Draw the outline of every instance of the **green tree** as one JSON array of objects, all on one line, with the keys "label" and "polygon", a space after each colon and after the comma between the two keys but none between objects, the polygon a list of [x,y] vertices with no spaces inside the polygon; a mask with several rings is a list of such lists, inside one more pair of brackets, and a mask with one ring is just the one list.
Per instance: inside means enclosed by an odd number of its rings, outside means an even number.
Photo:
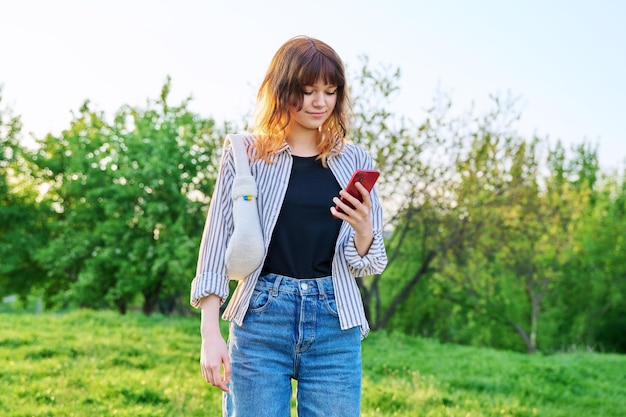
[{"label": "green tree", "polygon": [[187,109],[189,99],[176,106],[170,106],[167,100],[170,89],[170,79],[164,85],[159,99],[148,102],[146,109],[123,106],[115,115],[112,123],[106,123],[104,115],[91,110],[88,101],[83,105],[68,129],[59,136],[48,135],[41,143],[37,161],[45,180],[51,186],[46,196],[56,210],[53,239],[38,255],[39,262],[48,266],[51,281],[49,295],[62,294],[56,301],[71,302],[94,307],[112,305],[123,313],[139,294],[142,299],[142,310],[148,315],[160,306],[167,311],[180,304],[194,273],[198,237],[202,227],[206,205],[214,182],[218,147],[223,137],[223,130],[216,129],[213,119],[202,119]]},{"label": "green tree", "polygon": [[[50,239],[47,245],[40,247],[36,254],[36,259],[47,272],[44,288],[44,296],[48,305],[52,304],[55,296],[68,290],[79,280],[79,276],[85,272],[85,262],[91,258],[95,248],[102,240],[101,236],[95,232],[97,225],[104,220],[105,215],[99,202],[87,198],[87,193],[94,188],[112,183],[111,177],[105,166],[107,142],[110,132],[102,114],[91,110],[86,101],[74,117],[69,128],[58,135],[48,134],[42,139],[38,140],[38,149],[32,159],[38,168],[36,174],[46,189],[44,197],[50,208]],[[107,277],[102,277],[104,287]]]},{"label": "green tree", "polygon": [[[514,178],[510,173],[513,157],[526,149],[526,142],[513,134],[511,126],[518,118],[514,99],[501,100],[495,97],[493,110],[484,115],[476,116],[472,109],[459,115],[451,115],[451,101],[444,94],[436,97],[433,106],[426,111],[426,119],[419,126],[394,117],[386,108],[390,99],[397,90],[398,71],[389,76],[387,71],[370,71],[365,64],[357,79],[355,100],[356,125],[354,137],[371,152],[382,174],[379,189],[386,208],[390,236],[387,242],[389,265],[383,275],[365,278],[361,285],[368,316],[374,328],[385,328],[392,320],[394,326],[408,332],[417,332],[416,327],[424,321],[415,320],[417,315],[429,316],[413,306],[425,304],[425,300],[415,299],[419,292],[418,283],[434,278],[435,272],[444,270],[452,258],[461,263],[475,247],[484,229],[495,226],[493,208],[502,206],[507,190],[518,186],[519,178]],[[447,300],[457,305],[465,306],[465,296]],[[448,312],[431,314],[429,320],[436,316],[451,316],[452,305]]]},{"label": "green tree", "polygon": [[560,296],[558,309],[552,320],[557,328],[554,343],[565,350],[572,345],[607,351],[626,352],[626,308],[626,253],[624,235],[626,224],[626,183],[624,173],[620,178],[615,174],[607,174],[598,179],[598,184],[592,196],[593,203],[587,208],[579,229],[575,232],[577,245],[572,249],[572,254],[565,270],[567,278],[558,289]]},{"label": "green tree", "polygon": [[[431,248],[421,246],[407,237],[409,232],[416,230],[420,223],[413,214],[418,212],[427,216],[435,215],[436,201],[422,198],[424,192],[432,187],[435,182],[441,179],[434,179],[435,171],[428,162],[428,152],[437,148],[441,141],[432,131],[429,119],[419,127],[404,119],[397,119],[388,109],[391,100],[398,89],[399,69],[389,74],[389,69],[371,70],[365,58],[360,71],[354,77],[353,96],[355,119],[352,137],[372,154],[376,168],[382,172],[377,187],[385,208],[387,231],[392,237],[387,242],[389,263],[388,271],[397,266],[409,277],[393,275],[388,272],[359,280],[367,317],[374,329],[384,328],[391,317],[417,284],[430,270],[430,266],[436,254]],[[382,275],[387,280],[385,285],[381,284]],[[396,289],[389,293],[388,288]]]},{"label": "green tree", "polygon": [[20,144],[22,128],[20,118],[14,115],[10,109],[2,105],[2,89],[0,85],[0,295],[16,294],[24,301],[33,288],[40,284],[45,274],[33,259],[35,249],[45,243],[45,217],[37,200],[38,190],[31,177],[30,166],[24,150]]},{"label": "green tree", "polygon": [[[463,320],[453,320],[447,331],[458,327],[455,340],[515,349],[518,342],[505,333],[506,328],[513,330],[521,339],[527,352],[536,352],[540,338],[545,349],[552,350],[552,333],[558,332],[553,323],[560,294],[556,289],[569,279],[564,270],[577,244],[575,237],[585,211],[589,205],[592,181],[580,181],[582,175],[594,180],[597,157],[594,151],[576,153],[571,160],[566,159],[561,145],[549,152],[549,158],[543,163],[537,159],[538,138],[529,144],[521,140],[503,142],[502,152],[484,150],[496,149],[489,136],[485,136],[462,165],[460,171],[466,179],[461,187],[467,200],[473,203],[467,210],[471,223],[483,223],[482,231],[470,241],[471,247],[445,260],[446,264],[437,278],[441,278],[438,292],[443,294],[464,312]],[[493,152],[493,157],[483,158],[489,152]]]}]

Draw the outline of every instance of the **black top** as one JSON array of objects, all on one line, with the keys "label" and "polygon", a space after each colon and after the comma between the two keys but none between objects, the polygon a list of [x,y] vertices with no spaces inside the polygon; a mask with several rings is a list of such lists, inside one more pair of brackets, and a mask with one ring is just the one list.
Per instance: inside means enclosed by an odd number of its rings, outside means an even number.
[{"label": "black top", "polygon": [[331,275],[335,246],[342,220],[335,219],[330,212],[333,197],[337,196],[341,188],[330,169],[324,168],[316,157],[301,157],[293,156],[293,165],[284,201],[272,237],[262,273],[272,273],[300,279],[326,277]]}]

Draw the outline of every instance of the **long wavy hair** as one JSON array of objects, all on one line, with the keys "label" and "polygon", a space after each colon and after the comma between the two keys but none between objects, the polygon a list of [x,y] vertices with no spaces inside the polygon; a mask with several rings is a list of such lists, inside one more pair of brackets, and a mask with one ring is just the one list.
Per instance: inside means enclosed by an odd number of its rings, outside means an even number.
[{"label": "long wavy hair", "polygon": [[255,142],[255,157],[272,164],[271,156],[276,153],[283,147],[286,137],[286,129],[290,122],[289,105],[295,106],[299,111],[302,107],[304,87],[313,85],[319,80],[327,84],[336,86],[337,101],[332,113],[320,128],[318,147],[320,158],[325,167],[328,157],[339,153],[344,147],[348,130],[348,122],[350,115],[350,105],[347,93],[344,65],[337,53],[327,44],[319,40],[304,36],[299,36],[289,40],[280,47],[273,58],[258,92],[253,130],[257,138]]}]

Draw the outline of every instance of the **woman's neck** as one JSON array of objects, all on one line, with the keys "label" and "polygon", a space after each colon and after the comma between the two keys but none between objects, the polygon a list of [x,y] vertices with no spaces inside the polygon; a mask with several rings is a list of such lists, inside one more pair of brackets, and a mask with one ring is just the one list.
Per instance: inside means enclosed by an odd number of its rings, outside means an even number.
[{"label": "woman's neck", "polygon": [[287,133],[286,140],[293,155],[306,157],[311,156],[315,156],[319,154],[317,143],[318,143],[318,131],[299,129],[295,131],[292,129]]}]

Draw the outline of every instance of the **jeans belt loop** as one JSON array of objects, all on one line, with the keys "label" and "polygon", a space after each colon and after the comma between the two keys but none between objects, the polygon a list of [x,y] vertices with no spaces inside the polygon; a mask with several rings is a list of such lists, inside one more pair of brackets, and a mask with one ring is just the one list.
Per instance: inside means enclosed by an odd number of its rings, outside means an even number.
[{"label": "jeans belt loop", "polygon": [[275,275],[276,279],[275,280],[274,285],[271,291],[271,292],[274,297],[278,296],[280,284],[282,280],[282,276],[280,275]]},{"label": "jeans belt loop", "polygon": [[315,279],[318,289],[319,293],[319,299],[322,300],[326,298],[324,283],[323,279],[322,279],[316,278],[318,279]]}]

